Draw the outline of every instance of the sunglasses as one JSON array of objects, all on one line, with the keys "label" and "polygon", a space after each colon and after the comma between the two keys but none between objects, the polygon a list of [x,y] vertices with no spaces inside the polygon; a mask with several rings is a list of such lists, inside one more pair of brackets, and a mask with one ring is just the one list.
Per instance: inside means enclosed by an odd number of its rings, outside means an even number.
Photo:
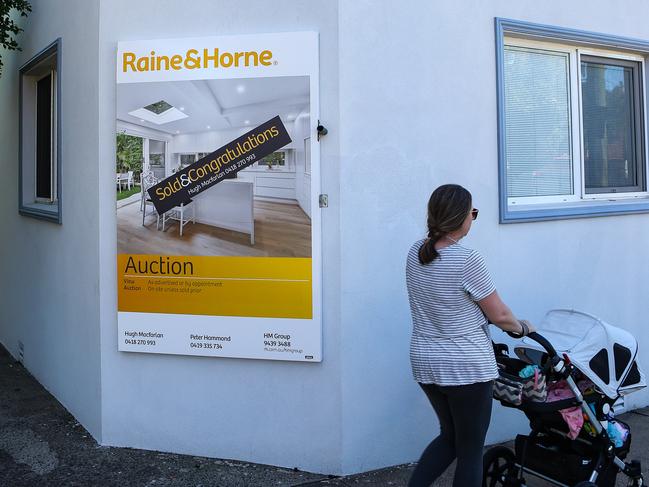
[{"label": "sunglasses", "polygon": [[475,208],[471,210],[471,212],[472,220],[476,220],[478,216],[479,210]]}]

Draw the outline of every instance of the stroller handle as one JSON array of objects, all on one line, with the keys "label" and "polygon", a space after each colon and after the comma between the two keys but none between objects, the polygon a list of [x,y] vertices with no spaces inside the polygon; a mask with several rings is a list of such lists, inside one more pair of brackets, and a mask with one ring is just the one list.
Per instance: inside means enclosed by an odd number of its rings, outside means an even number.
[{"label": "stroller handle", "polygon": [[531,332],[526,336],[535,341],[543,347],[547,352],[549,357],[552,358],[557,357],[557,352],[549,341],[544,337],[537,332]]}]

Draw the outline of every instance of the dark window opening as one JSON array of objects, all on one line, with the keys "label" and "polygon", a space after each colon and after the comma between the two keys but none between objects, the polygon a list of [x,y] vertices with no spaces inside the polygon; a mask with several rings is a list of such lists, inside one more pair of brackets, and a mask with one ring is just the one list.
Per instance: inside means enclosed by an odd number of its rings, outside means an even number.
[{"label": "dark window opening", "polygon": [[53,117],[52,108],[52,75],[49,74],[37,82],[36,117],[36,198],[49,200],[53,200],[52,189],[52,159],[53,155],[52,138],[52,121]]}]

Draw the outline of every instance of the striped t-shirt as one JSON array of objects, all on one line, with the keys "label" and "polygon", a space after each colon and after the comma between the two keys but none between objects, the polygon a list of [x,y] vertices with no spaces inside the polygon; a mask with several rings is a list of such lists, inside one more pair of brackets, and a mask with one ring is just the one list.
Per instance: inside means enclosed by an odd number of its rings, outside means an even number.
[{"label": "striped t-shirt", "polygon": [[461,385],[488,381],[499,377],[487,321],[477,302],[491,294],[495,289],[484,261],[478,252],[456,244],[451,245],[438,250],[439,256],[430,263],[423,265],[419,262],[418,251],[425,240],[420,240],[410,248],[406,266],[406,279],[413,324],[410,352],[410,357],[414,379],[421,383],[432,383],[440,385]]}]

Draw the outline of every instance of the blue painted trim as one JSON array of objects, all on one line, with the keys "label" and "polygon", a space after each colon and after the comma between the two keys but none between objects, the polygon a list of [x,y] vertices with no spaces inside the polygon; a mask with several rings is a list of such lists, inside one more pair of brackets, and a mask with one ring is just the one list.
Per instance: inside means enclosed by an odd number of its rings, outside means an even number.
[{"label": "blue painted trim", "polygon": [[505,220],[501,219],[501,223],[516,223],[536,221],[543,221],[565,219],[585,218],[607,216],[612,216],[630,214],[649,213],[649,200],[641,202],[633,203],[614,202],[609,204],[603,204],[595,206],[589,206],[581,208],[576,207],[560,208],[507,211]]},{"label": "blue painted trim", "polygon": [[62,62],[63,58],[62,47],[62,38],[59,37],[55,42],[57,46],[57,106],[56,104],[57,115],[57,188],[58,224],[62,224],[62,207],[63,209],[62,184],[62,160],[62,108]]},{"label": "blue painted trim", "polygon": [[18,115],[19,131],[18,164],[19,168],[18,175],[18,183],[19,189],[18,194],[19,200],[18,202],[19,214],[23,207],[23,169],[22,171],[23,163],[23,152],[22,148],[23,142],[23,85],[22,68],[18,72],[19,84],[19,96]]},{"label": "blue painted trim", "polygon": [[633,214],[649,212],[649,200],[632,203],[619,201],[598,205],[586,204],[582,207],[571,206],[563,208],[519,210],[513,211],[508,209],[506,190],[505,150],[505,129],[504,70],[504,37],[506,33],[518,33],[555,40],[563,40],[593,44],[598,46],[631,49],[649,54],[649,41],[580,30],[501,18],[495,18],[497,114],[499,205],[499,220],[501,224],[527,222]]},{"label": "blue painted trim", "polygon": [[[61,102],[62,86],[61,81],[62,59],[62,39],[58,38],[46,47],[19,68],[19,159],[19,182],[19,214],[39,219],[62,224],[62,168],[62,146],[61,123],[62,118],[61,111]],[[56,184],[57,202],[57,211],[48,211],[23,204],[23,127],[23,74],[54,53],[57,55],[56,91],[57,101],[56,109],[57,113],[57,180]]]},{"label": "blue painted trim", "polygon": [[510,33],[519,33],[555,39],[575,41],[594,44],[600,46],[614,47],[630,49],[649,52],[649,41],[594,32],[534,23],[502,18],[496,18],[496,24],[500,26],[500,31]]},{"label": "blue painted trim", "polygon": [[505,98],[504,93],[504,33],[502,24],[497,17],[495,25],[496,50],[497,106],[497,131],[498,153],[499,214],[500,223],[503,223],[507,218],[506,174],[505,167],[505,109],[504,102]]},{"label": "blue painted trim", "polygon": [[28,206],[24,206],[18,210],[20,215],[21,215],[52,222],[61,224],[61,222],[57,212],[50,212],[39,209],[31,208]]}]

